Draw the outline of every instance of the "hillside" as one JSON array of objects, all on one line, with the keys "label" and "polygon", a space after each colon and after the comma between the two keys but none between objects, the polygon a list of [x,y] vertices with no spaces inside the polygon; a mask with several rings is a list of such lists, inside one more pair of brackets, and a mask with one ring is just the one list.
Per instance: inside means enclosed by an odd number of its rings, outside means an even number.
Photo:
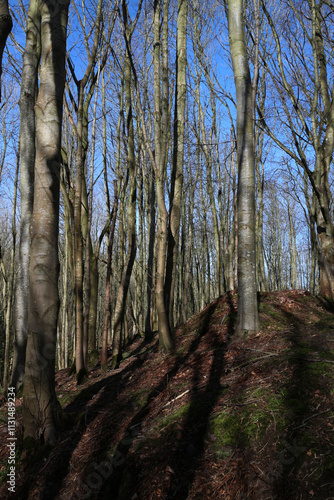
[{"label": "hillside", "polygon": [[[17,462],[17,493],[9,496],[5,483],[0,488],[0,498],[35,499],[113,499],[117,500],[200,499],[334,499],[334,315],[325,301],[300,290],[293,291],[261,294],[260,311],[262,330],[255,338],[241,343],[229,343],[234,328],[237,306],[237,295],[226,295],[218,299],[176,332],[176,351],[171,357],[160,353],[156,339],[148,345],[138,338],[128,348],[119,369],[102,374],[98,365],[93,369],[87,382],[81,387],[75,386],[75,377],[63,370],[56,374],[58,396],[63,408],[64,416],[59,440],[52,450],[42,447]],[[8,448],[1,446],[1,480],[6,481]],[[0,432],[2,443],[6,440],[6,406],[2,403]],[[17,431],[18,444],[22,438],[19,424]]]}]

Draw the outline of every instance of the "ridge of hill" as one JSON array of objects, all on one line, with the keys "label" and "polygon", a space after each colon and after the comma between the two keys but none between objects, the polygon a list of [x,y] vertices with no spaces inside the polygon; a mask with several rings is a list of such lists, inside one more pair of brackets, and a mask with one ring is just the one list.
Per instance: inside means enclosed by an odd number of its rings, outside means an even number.
[{"label": "ridge of hill", "polygon": [[[334,499],[334,315],[327,301],[301,290],[260,294],[261,333],[243,342],[229,343],[233,334],[237,310],[237,293],[226,294],[215,301],[177,330],[175,351],[171,356],[159,352],[157,339],[147,344],[140,337],[127,347],[118,370],[102,372],[98,364],[90,373],[89,379],[82,386],[76,386],[75,377],[64,370],[56,373],[56,392],[63,408],[64,417],[58,441],[51,450],[42,446],[26,457],[17,459],[16,492],[14,496],[7,491],[6,404],[0,406],[2,446],[0,450],[1,472],[0,498],[41,499],[157,500],[162,499],[286,499]],[[22,440],[18,402],[18,449]]]}]

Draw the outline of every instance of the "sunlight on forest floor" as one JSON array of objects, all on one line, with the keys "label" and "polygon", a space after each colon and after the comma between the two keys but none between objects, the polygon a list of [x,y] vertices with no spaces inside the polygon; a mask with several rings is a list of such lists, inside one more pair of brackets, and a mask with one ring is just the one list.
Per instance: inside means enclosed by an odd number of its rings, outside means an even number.
[{"label": "sunlight on forest floor", "polygon": [[[70,498],[119,499],[265,499],[334,499],[334,315],[325,301],[299,289],[287,292],[263,293],[260,303],[261,332],[254,338],[229,346],[236,318],[237,298],[235,294],[223,295],[177,331],[175,353],[169,356],[159,353],[157,339],[147,345],[140,337],[126,349],[127,353],[119,369],[102,374],[98,363],[91,372],[89,380],[82,386],[75,386],[75,376],[68,376],[66,369],[56,373],[58,398],[65,412],[58,442],[52,450],[39,449],[25,461],[18,458],[17,491],[15,498]],[[1,498],[7,498],[6,475],[7,449],[1,446]],[[6,433],[6,405],[2,404],[0,411],[2,444]],[[23,439],[18,427],[18,442]]]}]

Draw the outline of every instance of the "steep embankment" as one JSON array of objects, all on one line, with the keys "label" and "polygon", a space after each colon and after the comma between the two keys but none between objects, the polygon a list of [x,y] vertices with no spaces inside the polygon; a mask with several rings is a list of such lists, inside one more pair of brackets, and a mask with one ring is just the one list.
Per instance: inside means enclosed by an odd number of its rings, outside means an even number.
[{"label": "steep embankment", "polygon": [[[75,387],[75,377],[68,377],[66,371],[57,373],[57,393],[64,409],[64,421],[60,439],[51,451],[41,449],[34,455],[18,462],[16,498],[67,499],[85,498],[122,500],[175,499],[329,499],[334,498],[334,317],[325,301],[301,291],[261,294],[260,311],[262,330],[256,337],[243,343],[228,344],[234,328],[237,304],[236,295],[227,295],[217,300],[177,331],[176,354],[168,357],[158,352],[157,341],[147,345],[139,338],[129,348],[119,369],[101,375],[99,367],[94,368],[85,386]],[[3,478],[6,472],[6,449],[1,452]],[[0,498],[8,497],[5,484],[0,490]],[[4,424],[0,429],[3,437],[6,432]],[[5,419],[5,406],[0,417]]]}]

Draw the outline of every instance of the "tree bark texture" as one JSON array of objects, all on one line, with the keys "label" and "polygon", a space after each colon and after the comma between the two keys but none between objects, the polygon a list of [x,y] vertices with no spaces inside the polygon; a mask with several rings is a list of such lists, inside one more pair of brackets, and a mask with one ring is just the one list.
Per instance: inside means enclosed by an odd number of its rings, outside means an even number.
[{"label": "tree bark texture", "polygon": [[165,281],[167,242],[168,220],[168,213],[165,202],[165,161],[164,148],[165,144],[162,144],[163,130],[162,132],[161,113],[160,70],[161,45],[160,34],[160,4],[159,0],[154,0],[154,20],[153,24],[154,38],[154,50],[153,54],[154,74],[154,125],[155,143],[156,187],[156,194],[158,206],[157,237],[157,259],[156,282],[156,302],[158,321],[159,343],[162,350],[167,351],[171,350],[172,346],[172,340],[169,323],[168,314],[165,302]]},{"label": "tree bark texture", "polygon": [[131,65],[131,39],[135,24],[130,27],[128,23],[128,11],[125,3],[123,0],[123,16],[125,28],[125,36],[127,47],[127,51],[125,59],[125,69],[124,88],[126,115],[127,135],[127,165],[130,181],[130,188],[127,217],[128,223],[128,238],[127,261],[122,277],[117,296],[114,315],[114,331],[112,357],[112,369],[118,364],[121,348],[121,331],[124,321],[126,301],[136,254],[137,247],[136,224],[136,203],[137,191],[136,168],[135,145],[134,127],[132,107],[132,100],[131,77],[132,72]]},{"label": "tree bark texture", "polygon": [[237,139],[238,173],[237,208],[238,218],[238,295],[239,301],[237,323],[235,336],[242,338],[247,335],[251,335],[259,331],[259,322],[257,298],[256,265],[255,212],[255,178],[254,129],[252,88],[246,48],[243,12],[243,0],[228,0],[228,15],[229,37],[237,99]]},{"label": "tree bark texture", "polygon": [[188,0],[178,0],[177,35],[176,70],[176,79],[175,102],[174,125],[173,162],[171,181],[170,211],[168,233],[168,244],[166,270],[166,282],[165,287],[167,309],[169,316],[169,322],[172,332],[174,327],[174,300],[177,264],[179,249],[179,240],[181,213],[183,174],[184,148],[185,116],[186,94],[186,70],[187,56],[186,52],[187,36],[187,22]]},{"label": "tree bark texture", "polygon": [[41,53],[40,86],[35,107],[36,131],[36,146],[34,202],[31,224],[31,245],[28,334],[24,386],[23,418],[24,426],[24,438],[31,437],[35,439],[43,434],[45,443],[53,444],[55,437],[56,414],[57,403],[54,378],[57,323],[59,305],[58,282],[59,269],[58,250],[59,194],[60,163],[61,159],[61,135],[63,96],[65,75],[66,34],[69,2],[59,2],[47,0],[41,4]]},{"label": "tree bark texture", "polygon": [[20,125],[20,173],[21,195],[21,210],[19,256],[19,266],[16,291],[16,315],[15,334],[13,366],[11,383],[18,391],[23,384],[26,350],[28,319],[29,277],[30,247],[30,236],[29,231],[33,205],[35,153],[35,114],[34,109],[36,98],[37,88],[38,68],[40,60],[41,43],[40,36],[40,15],[41,0],[31,0],[28,12],[25,51],[23,55],[23,67],[21,80],[20,109],[21,120]]}]

